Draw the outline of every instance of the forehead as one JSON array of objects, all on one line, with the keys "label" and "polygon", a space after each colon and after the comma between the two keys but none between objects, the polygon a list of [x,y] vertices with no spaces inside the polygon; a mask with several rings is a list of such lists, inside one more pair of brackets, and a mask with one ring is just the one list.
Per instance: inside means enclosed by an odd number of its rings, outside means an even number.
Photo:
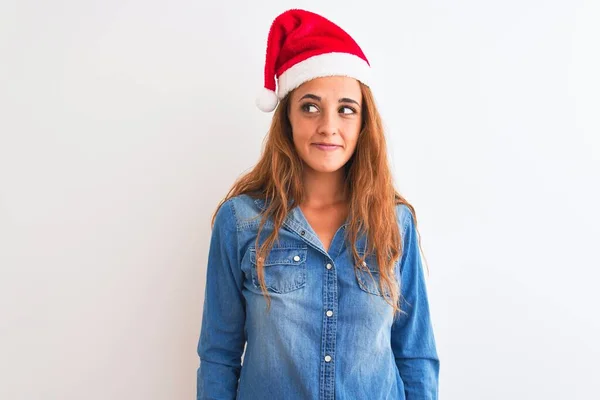
[{"label": "forehead", "polygon": [[353,78],[342,76],[330,76],[326,77],[319,77],[303,83],[294,91],[293,96],[297,98],[309,93],[314,94],[325,99],[326,98],[330,98],[337,101],[338,98],[347,97],[360,101],[361,97],[361,91],[359,82]]}]

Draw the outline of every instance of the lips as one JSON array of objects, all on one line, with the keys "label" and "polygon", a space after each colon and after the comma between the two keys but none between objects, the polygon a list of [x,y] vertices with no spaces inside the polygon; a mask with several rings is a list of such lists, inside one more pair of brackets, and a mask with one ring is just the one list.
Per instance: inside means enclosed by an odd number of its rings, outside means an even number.
[{"label": "lips", "polygon": [[313,145],[317,148],[324,151],[333,151],[338,149],[342,147],[341,146],[332,144],[326,144],[314,143]]}]

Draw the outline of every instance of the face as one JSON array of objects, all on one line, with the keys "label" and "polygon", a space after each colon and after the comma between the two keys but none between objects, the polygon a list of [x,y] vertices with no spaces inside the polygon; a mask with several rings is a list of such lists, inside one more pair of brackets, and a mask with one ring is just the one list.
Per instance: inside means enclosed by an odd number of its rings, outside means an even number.
[{"label": "face", "polygon": [[313,79],[296,88],[291,95],[288,115],[291,124],[294,144],[298,153],[308,168],[320,172],[331,172],[336,171],[345,165],[354,152],[361,126],[362,117],[361,113],[362,101],[362,96],[359,83],[356,79],[339,76],[332,76]]}]

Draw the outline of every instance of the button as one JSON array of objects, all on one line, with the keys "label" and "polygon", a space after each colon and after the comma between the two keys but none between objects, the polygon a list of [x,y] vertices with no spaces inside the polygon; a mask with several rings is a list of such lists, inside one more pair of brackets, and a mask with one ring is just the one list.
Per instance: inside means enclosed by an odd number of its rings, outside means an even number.
[{"label": "button", "polygon": [[330,317],[333,315],[333,311],[332,310],[328,310],[326,313],[327,316]]},{"label": "button", "polygon": [[302,230],[301,233],[302,236],[306,235],[305,234],[305,230]]},{"label": "button", "polygon": [[326,267],[328,270],[332,268],[332,265],[329,263],[327,263]]},{"label": "button", "polygon": [[297,256],[294,256],[293,260],[294,258],[294,261],[298,262],[296,261],[300,261],[300,256],[296,255]]},{"label": "button", "polygon": [[325,358],[324,358],[326,362],[330,362],[332,360],[331,356],[327,355],[326,354]]}]

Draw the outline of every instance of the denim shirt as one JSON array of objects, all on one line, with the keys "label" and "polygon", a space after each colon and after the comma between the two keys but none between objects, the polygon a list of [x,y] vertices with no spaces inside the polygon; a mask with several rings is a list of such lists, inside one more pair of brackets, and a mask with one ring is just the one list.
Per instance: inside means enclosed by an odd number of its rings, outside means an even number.
[{"label": "denim shirt", "polygon": [[[265,201],[244,194],[228,199],[217,212],[209,248],[202,324],[197,349],[200,360],[197,372],[197,399],[285,400],[438,399],[439,361],[431,322],[426,288],[413,217],[406,205],[396,205],[396,215],[403,241],[404,253],[395,266],[396,278],[401,280],[402,308],[407,313],[393,319],[393,309],[382,297],[378,284],[379,275],[375,255],[368,255],[366,263],[375,280],[365,271],[354,272],[351,248],[343,239],[348,220],[336,232],[327,252],[299,207],[293,208],[287,216],[271,251],[265,259],[265,278],[271,300],[271,309],[266,312],[266,300],[261,292],[256,271],[256,239],[261,212],[266,206]],[[273,223],[270,217],[261,233],[261,243],[273,230]],[[364,254],[366,240],[363,234],[356,243],[359,254]]]}]

